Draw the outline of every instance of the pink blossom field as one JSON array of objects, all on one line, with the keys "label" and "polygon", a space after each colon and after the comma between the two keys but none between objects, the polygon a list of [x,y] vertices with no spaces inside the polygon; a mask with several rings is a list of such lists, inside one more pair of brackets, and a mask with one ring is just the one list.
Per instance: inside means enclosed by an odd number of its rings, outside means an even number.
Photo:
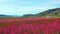
[{"label": "pink blossom field", "polygon": [[60,18],[25,18],[23,19],[0,19],[0,34],[60,34]]}]

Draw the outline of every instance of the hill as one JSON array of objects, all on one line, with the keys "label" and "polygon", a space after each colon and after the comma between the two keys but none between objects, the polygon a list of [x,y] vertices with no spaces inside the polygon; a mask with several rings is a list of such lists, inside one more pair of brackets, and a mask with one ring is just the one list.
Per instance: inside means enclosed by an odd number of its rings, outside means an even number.
[{"label": "hill", "polygon": [[0,18],[3,18],[12,17],[14,16],[8,15],[0,14]]},{"label": "hill", "polygon": [[22,16],[16,16],[6,15],[0,14],[0,18],[3,17],[4,18],[8,18],[6,17],[11,18],[33,18],[37,17],[46,18],[60,18],[60,8],[56,8],[52,9],[49,9],[45,11],[35,14],[25,14]]},{"label": "hill", "polygon": [[54,17],[52,18],[56,17],[60,17],[60,8],[56,8],[54,9],[50,9],[40,13],[39,13],[34,16],[43,17],[52,17],[50,18]]},{"label": "hill", "polygon": [[60,8],[56,8],[54,9],[50,9],[37,14],[33,14],[35,15],[31,14],[24,15],[21,17],[25,18],[30,17],[36,17],[47,18],[60,18]]}]

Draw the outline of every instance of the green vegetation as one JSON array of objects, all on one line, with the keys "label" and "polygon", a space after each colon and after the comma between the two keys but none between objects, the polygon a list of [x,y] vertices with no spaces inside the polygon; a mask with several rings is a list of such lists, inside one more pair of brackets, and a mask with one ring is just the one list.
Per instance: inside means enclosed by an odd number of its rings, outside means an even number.
[{"label": "green vegetation", "polygon": [[6,25],[4,23],[0,23],[0,27],[4,27]]}]

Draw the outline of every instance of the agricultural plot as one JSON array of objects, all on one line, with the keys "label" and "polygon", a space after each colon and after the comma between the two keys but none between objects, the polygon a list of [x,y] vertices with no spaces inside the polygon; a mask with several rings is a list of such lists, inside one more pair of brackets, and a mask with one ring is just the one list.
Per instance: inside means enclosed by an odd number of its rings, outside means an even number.
[{"label": "agricultural plot", "polygon": [[0,19],[0,34],[60,34],[60,18],[25,18],[23,19]]}]

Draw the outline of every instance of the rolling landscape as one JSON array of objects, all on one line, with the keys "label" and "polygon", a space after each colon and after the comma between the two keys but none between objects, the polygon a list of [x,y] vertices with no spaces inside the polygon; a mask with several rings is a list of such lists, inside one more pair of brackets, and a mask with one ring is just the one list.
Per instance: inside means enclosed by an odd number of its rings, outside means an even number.
[{"label": "rolling landscape", "polygon": [[49,9],[45,11],[35,14],[25,14],[22,16],[18,16],[6,15],[0,14],[1,19],[3,17],[4,18],[8,17],[9,18],[32,18],[37,17],[44,18],[48,17],[49,18],[60,18],[60,8],[56,8],[52,9]]},{"label": "rolling landscape", "polygon": [[6,15],[0,14],[0,34],[60,34],[60,8],[56,8],[54,9],[50,9],[40,13],[36,14],[26,14],[22,16],[17,17],[17,16]]},{"label": "rolling landscape", "polygon": [[36,17],[47,18],[45,17],[52,18],[60,18],[60,8],[56,8],[52,9],[49,9],[45,11],[41,12],[37,14],[29,14],[21,16],[24,18],[25,17]]},{"label": "rolling landscape", "polygon": [[60,34],[60,0],[0,0],[0,34]]}]

